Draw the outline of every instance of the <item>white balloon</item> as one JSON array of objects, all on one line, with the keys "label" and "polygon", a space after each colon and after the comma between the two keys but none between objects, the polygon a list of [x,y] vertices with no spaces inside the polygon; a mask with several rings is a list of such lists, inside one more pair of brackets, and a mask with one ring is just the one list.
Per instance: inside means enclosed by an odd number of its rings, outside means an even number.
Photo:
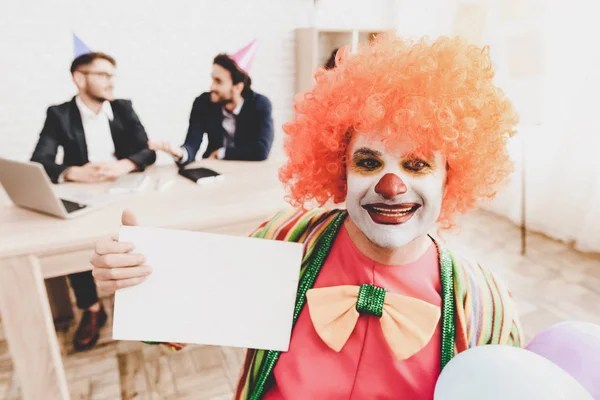
[{"label": "white balloon", "polygon": [[[569,374],[548,360],[528,350],[504,345],[488,345],[474,347],[455,356],[442,371],[435,387],[434,400],[572,400],[594,400],[591,395]],[[594,369],[598,366],[589,366]]]}]

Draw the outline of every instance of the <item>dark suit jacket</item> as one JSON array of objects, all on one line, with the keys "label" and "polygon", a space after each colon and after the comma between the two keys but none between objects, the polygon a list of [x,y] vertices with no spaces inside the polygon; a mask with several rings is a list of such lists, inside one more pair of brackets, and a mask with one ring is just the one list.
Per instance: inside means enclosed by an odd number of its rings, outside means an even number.
[{"label": "dark suit jacket", "polygon": [[[234,145],[226,148],[225,153],[225,160],[261,161],[267,159],[271,149],[274,134],[271,103],[268,98],[255,92],[250,92],[244,99],[243,105],[236,119],[236,130],[234,136]],[[188,158],[185,164],[193,162],[201,145],[204,133],[208,134],[208,146],[202,158],[207,158],[211,153],[223,146],[225,131],[222,125],[223,119],[222,106],[211,102],[209,93],[204,93],[195,99],[190,116],[189,127],[183,147],[188,151]]]},{"label": "dark suit jacket", "polygon": [[[70,101],[56,106],[50,106],[47,111],[47,117],[31,159],[33,161],[41,163],[52,181],[56,183],[61,173],[70,166],[81,166],[89,162],[86,142],[80,113],[74,98]],[[144,128],[132,107],[131,100],[116,100],[111,102],[114,118],[110,123],[110,128],[115,149],[115,155],[117,159],[128,159],[137,165],[137,170],[142,171],[156,161],[156,153],[148,148],[148,138]],[[56,164],[55,159],[59,145],[64,149],[64,158],[62,164]]]}]

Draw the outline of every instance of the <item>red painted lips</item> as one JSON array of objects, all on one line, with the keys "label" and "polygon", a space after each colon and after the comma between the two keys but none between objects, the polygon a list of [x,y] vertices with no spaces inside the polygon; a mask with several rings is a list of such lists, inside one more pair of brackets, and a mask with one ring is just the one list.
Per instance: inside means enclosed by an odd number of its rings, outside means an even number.
[{"label": "red painted lips", "polygon": [[397,225],[402,224],[408,221],[421,206],[419,203],[404,203],[393,205],[378,203],[364,205],[363,207],[369,214],[371,218],[375,223],[387,225]]}]

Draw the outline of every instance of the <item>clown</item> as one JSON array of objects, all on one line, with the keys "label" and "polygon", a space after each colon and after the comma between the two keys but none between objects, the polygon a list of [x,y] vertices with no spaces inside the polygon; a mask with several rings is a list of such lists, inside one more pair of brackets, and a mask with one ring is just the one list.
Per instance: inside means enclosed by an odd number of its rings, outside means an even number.
[{"label": "clown", "polygon": [[[288,162],[280,169],[280,178],[288,190],[288,199],[295,209],[281,212],[255,230],[253,237],[304,243],[304,252],[290,345],[287,353],[249,349],[236,394],[237,399],[431,399],[441,370],[453,355],[474,346],[488,344],[520,345],[520,327],[511,296],[486,267],[461,259],[431,234],[436,228],[453,228],[456,216],[475,208],[480,200],[493,197],[512,170],[506,147],[518,120],[512,105],[492,82],[493,74],[489,52],[458,39],[441,38],[430,44],[424,40],[413,43],[386,34],[353,54],[338,52],[335,69],[317,69],[314,88],[297,100],[295,118],[284,126]],[[91,260],[99,287],[112,292],[116,286],[111,269],[123,266],[136,267],[140,260],[120,249],[115,241],[105,241],[98,246],[104,250]],[[139,274],[122,279],[119,288],[138,284],[146,273],[140,266]],[[306,208],[309,202],[346,204],[342,209]]]}]

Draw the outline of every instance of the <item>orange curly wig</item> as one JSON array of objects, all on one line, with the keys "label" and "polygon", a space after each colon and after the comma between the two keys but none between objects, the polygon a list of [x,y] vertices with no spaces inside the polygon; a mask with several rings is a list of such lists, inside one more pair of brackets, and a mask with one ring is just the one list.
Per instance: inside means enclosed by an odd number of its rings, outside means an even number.
[{"label": "orange curly wig", "polygon": [[293,205],[303,207],[307,201],[315,201],[322,206],[330,200],[340,204],[346,197],[346,152],[353,132],[359,131],[374,135],[389,144],[402,139],[414,142],[418,152],[430,154],[439,150],[446,158],[448,165],[447,185],[439,222],[442,227],[452,227],[456,215],[475,209],[479,200],[493,198],[513,169],[506,147],[508,139],[515,134],[518,117],[511,103],[492,82],[494,76],[488,47],[479,48],[460,38],[440,38],[429,44],[425,38],[417,42],[406,41],[387,33],[378,37],[370,44],[359,48],[356,53],[350,54],[345,50],[338,52],[335,69],[327,70],[320,68],[315,72],[315,85],[311,90],[297,97],[295,107],[296,117],[282,127],[286,135],[284,146],[289,161],[279,170],[279,177],[288,190],[287,201]]}]

